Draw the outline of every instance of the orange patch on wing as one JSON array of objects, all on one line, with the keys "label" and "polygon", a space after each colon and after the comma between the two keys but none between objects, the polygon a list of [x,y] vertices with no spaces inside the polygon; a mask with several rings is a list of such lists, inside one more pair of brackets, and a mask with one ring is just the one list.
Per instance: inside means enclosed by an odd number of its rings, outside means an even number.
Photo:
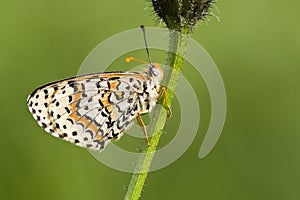
[{"label": "orange patch on wing", "polygon": [[123,97],[123,93],[119,91],[118,91],[114,93],[116,94],[114,95],[116,95],[118,99],[122,99]]},{"label": "orange patch on wing", "polygon": [[110,87],[110,90],[116,90],[118,85],[120,84],[120,81],[116,80],[112,80],[114,81],[110,81],[108,82]]},{"label": "orange patch on wing", "polygon": [[108,112],[111,112],[113,108],[112,105],[107,105],[109,106],[106,106]]},{"label": "orange patch on wing", "polygon": [[96,134],[96,139],[101,142],[104,140],[102,136],[98,134]]},{"label": "orange patch on wing", "polygon": [[113,107],[110,102],[109,99],[109,97],[111,93],[106,93],[103,98],[100,99],[100,100],[102,103],[104,107],[107,107],[105,108],[109,111],[107,112],[111,112],[113,108]]},{"label": "orange patch on wing", "polygon": [[81,117],[77,115],[76,112],[73,113],[68,116],[76,123],[80,118]]},{"label": "orange patch on wing", "polygon": [[109,97],[110,93],[106,93],[103,98],[100,99],[100,100],[102,103],[104,107],[106,107],[112,104],[109,102]]},{"label": "orange patch on wing", "polygon": [[86,117],[87,116],[84,116],[80,118],[79,122],[83,124],[85,127],[89,126],[90,122]]},{"label": "orange patch on wing", "polygon": [[81,99],[82,95],[81,93],[76,93],[72,95],[73,101],[74,102],[75,102]]},{"label": "orange patch on wing", "polygon": [[93,123],[90,123],[88,126],[89,129],[92,130],[93,133],[96,133],[98,130],[100,128]]},{"label": "orange patch on wing", "polygon": [[73,94],[72,96],[73,100],[72,98],[72,103],[69,104],[69,107],[71,108],[69,108],[71,112],[72,112],[76,111],[77,107],[76,109],[76,105],[81,98],[82,97],[81,93],[75,93],[77,94]]},{"label": "orange patch on wing", "polygon": [[77,109],[75,105],[77,104],[75,102],[73,106],[73,104],[71,105],[70,103],[70,112],[72,113],[76,111]]}]

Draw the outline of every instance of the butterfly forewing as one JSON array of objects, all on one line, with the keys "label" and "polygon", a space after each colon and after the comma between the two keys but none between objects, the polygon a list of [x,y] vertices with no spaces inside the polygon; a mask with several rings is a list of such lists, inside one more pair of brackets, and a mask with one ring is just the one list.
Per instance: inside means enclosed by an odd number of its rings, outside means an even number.
[{"label": "butterfly forewing", "polygon": [[146,73],[132,72],[116,72],[114,73],[100,73],[71,78],[48,84],[36,89],[29,97],[27,101],[29,109],[40,126],[52,135],[76,144],[83,147],[87,147],[92,149],[99,150],[103,149],[108,142],[113,139],[118,139],[122,133],[137,115],[143,111],[141,104],[141,97],[139,94],[143,93],[145,89],[144,85],[147,78]]}]

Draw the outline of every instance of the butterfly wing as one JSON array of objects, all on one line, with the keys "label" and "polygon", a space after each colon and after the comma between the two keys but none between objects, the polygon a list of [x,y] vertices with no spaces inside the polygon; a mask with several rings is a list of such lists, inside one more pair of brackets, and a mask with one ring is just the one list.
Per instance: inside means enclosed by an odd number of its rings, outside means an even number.
[{"label": "butterfly wing", "polygon": [[47,84],[38,88],[29,96],[27,101],[29,109],[35,119],[42,128],[53,136],[58,137],[75,144],[79,146],[85,147],[96,150],[100,150],[104,148],[107,143],[113,139],[118,139],[134,118],[136,118],[140,109],[139,96],[143,89],[143,83],[146,79],[146,74],[137,72],[117,72],[113,73],[100,73],[71,78]]}]

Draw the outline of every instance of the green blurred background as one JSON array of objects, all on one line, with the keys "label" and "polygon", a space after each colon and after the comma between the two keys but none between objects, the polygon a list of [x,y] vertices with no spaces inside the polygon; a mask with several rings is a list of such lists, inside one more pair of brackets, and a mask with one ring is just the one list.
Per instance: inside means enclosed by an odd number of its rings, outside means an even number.
[{"label": "green blurred background", "polygon": [[[192,145],[180,159],[164,169],[150,173],[141,199],[206,199],[210,200],[227,199],[276,199],[295,200],[300,199],[300,135],[299,118],[300,114],[299,67],[300,34],[298,9],[300,5],[299,1],[261,1],[257,0],[247,1],[229,0],[216,3],[220,13],[215,13],[222,18],[220,23],[213,17],[209,23],[203,22],[196,28],[192,37],[204,46],[216,62],[223,77],[228,99],[228,111],[225,126],[220,139],[210,155],[202,160],[198,160],[198,152],[209,122],[210,113],[208,92],[202,79],[198,83],[202,120],[198,135]],[[1,127],[0,199],[123,199],[132,174],[116,171],[100,163],[85,150],[59,140],[45,133],[35,122],[27,109],[26,100],[27,96],[34,88],[48,82],[76,75],[79,66],[88,53],[100,42],[117,33],[137,27],[141,24],[148,26],[160,25],[151,13],[151,8],[144,10],[149,4],[142,0],[118,1],[70,0],[66,1],[52,0],[6,1],[2,0],[0,4],[0,37]],[[171,130],[165,137],[172,137]],[[129,144],[141,146],[141,142]]]}]

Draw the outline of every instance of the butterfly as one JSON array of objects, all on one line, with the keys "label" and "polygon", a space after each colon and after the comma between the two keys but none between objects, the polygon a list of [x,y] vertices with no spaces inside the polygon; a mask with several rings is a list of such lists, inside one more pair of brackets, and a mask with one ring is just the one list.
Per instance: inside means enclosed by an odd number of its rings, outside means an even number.
[{"label": "butterfly", "polygon": [[[54,136],[75,144],[79,146],[95,150],[102,150],[110,141],[119,139],[128,126],[135,120],[136,118],[142,127],[149,146],[149,143],[146,128],[141,116],[142,115],[151,111],[159,98],[164,95],[166,104],[171,116],[171,110],[167,101],[166,88],[159,85],[163,77],[163,71],[157,63],[152,63],[149,55],[144,28],[145,27],[141,26],[144,34],[145,43],[149,61],[147,70],[139,72],[128,72],[124,71],[95,73],[69,78],[46,84],[34,90],[29,96],[27,100],[28,107],[34,118],[41,127],[47,132]],[[146,63],[133,57],[128,57],[127,62],[134,60],[139,62]]]}]

